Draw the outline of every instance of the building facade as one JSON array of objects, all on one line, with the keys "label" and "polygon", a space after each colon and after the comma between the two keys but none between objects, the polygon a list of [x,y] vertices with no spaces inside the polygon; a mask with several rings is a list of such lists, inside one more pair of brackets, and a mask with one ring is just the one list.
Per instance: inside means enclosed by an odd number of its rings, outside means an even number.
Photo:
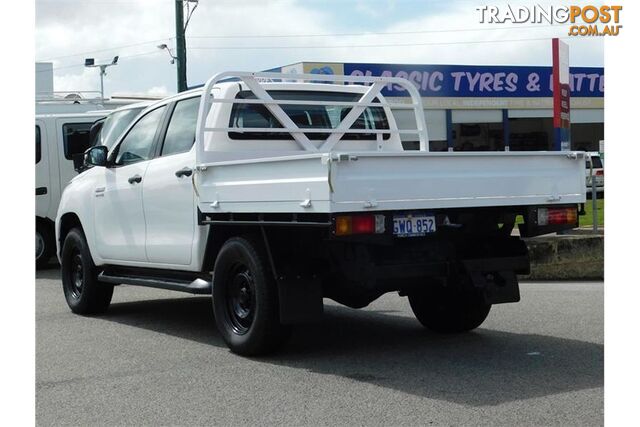
[{"label": "building facade", "polygon": [[[390,76],[406,78],[415,84],[421,94],[429,133],[431,151],[453,151],[552,150],[554,145],[552,82],[552,68],[544,66],[487,66],[356,63],[325,63],[302,62],[268,70],[286,73],[333,74],[364,76]],[[598,151],[604,136],[604,67],[571,67],[571,150]],[[389,102],[408,102],[408,95],[402,88],[395,85],[387,85],[382,92]],[[411,113],[403,110],[398,110],[393,112],[399,127],[411,127]],[[413,148],[417,144],[413,135],[403,135],[403,142],[407,148]]]}]

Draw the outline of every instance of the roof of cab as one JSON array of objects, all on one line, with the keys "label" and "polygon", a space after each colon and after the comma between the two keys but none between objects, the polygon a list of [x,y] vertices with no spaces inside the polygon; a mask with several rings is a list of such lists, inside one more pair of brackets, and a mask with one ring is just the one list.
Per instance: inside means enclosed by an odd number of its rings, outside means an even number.
[{"label": "roof of cab", "polygon": [[[285,90],[302,90],[317,91],[340,92],[363,93],[368,90],[368,86],[360,85],[344,85],[338,84],[316,83],[286,82],[268,81],[270,82],[260,82],[261,85],[268,89]],[[157,104],[161,104],[194,96],[202,93],[204,87],[199,87],[172,95],[158,101],[148,104],[149,106]],[[215,84],[214,89],[219,89],[224,91],[233,86],[239,86],[241,90],[250,90],[242,81],[226,81]]]},{"label": "roof of cab", "polygon": [[49,118],[81,118],[104,117],[110,114],[113,110],[93,110],[93,111],[73,113],[54,113],[36,114],[35,117],[40,119]]},{"label": "roof of cab", "polygon": [[159,101],[157,100],[149,100],[147,101],[142,101],[130,104],[125,105],[117,108],[113,110],[111,110],[112,113],[115,112],[121,111],[138,108],[145,108]]}]

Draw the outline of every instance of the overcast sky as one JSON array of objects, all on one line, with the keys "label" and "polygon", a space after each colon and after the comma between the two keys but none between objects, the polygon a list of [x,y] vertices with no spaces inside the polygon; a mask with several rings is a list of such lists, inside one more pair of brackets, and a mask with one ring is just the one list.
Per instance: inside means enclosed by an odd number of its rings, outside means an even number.
[{"label": "overcast sky", "polygon": [[[227,70],[257,71],[302,61],[363,62],[439,64],[551,65],[551,37],[565,37],[569,27],[544,25],[533,29],[531,24],[503,24],[504,30],[497,24],[480,24],[477,6],[505,4],[501,1],[462,0],[200,0],[187,29],[188,85],[199,85],[215,72]],[[97,61],[109,61],[115,54],[120,56],[118,66],[109,69],[105,82],[105,93],[144,93],[167,94],[175,92],[175,69],[167,53],[155,47],[162,43],[175,47],[174,0],[36,0],[36,60],[54,62],[54,90],[99,90],[98,70],[83,68],[84,57],[95,57]],[[600,66],[604,64],[603,42],[601,38],[574,37],[569,39],[571,66]]]}]

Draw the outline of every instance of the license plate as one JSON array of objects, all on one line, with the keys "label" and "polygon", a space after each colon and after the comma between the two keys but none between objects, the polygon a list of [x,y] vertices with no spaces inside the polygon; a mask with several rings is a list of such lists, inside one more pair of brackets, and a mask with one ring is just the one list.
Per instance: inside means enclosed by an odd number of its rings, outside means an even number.
[{"label": "license plate", "polygon": [[434,233],[436,230],[436,225],[435,216],[424,214],[407,214],[405,215],[394,215],[393,220],[393,235],[400,237],[408,237],[423,236],[429,233]]}]

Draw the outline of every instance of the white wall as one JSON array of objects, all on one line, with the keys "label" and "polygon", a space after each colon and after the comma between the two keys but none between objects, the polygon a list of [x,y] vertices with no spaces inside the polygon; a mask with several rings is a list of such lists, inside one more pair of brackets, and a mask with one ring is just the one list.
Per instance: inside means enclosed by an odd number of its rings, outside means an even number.
[{"label": "white wall", "polygon": [[553,109],[509,109],[508,114],[509,118],[553,118]]},{"label": "white wall", "polygon": [[[570,117],[572,123],[604,123],[604,109],[577,109],[575,108],[571,110]],[[509,118],[553,118],[553,109],[511,109],[509,112]]]},{"label": "white wall", "polygon": [[452,123],[502,123],[503,120],[502,115],[502,110],[486,110],[452,110]]},{"label": "white wall", "polygon": [[54,88],[53,83],[53,63],[47,62],[35,62],[35,87],[36,97],[49,97],[53,95]]},{"label": "white wall", "polygon": [[570,113],[570,117],[571,123],[604,123],[604,109],[572,109]]}]

